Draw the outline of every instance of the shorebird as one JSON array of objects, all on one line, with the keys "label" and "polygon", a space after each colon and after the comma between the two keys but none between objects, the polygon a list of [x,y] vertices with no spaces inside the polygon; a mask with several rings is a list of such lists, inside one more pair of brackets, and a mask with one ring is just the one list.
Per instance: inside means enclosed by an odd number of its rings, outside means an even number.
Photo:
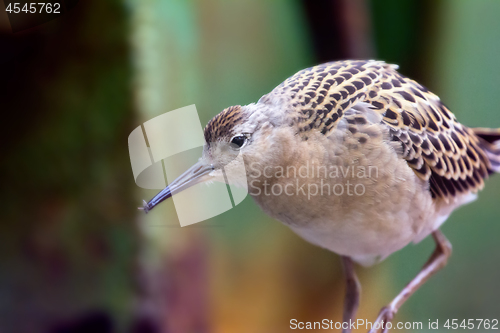
[{"label": "shorebird", "polygon": [[[213,118],[203,131],[206,143],[200,161],[142,207],[147,213],[163,200],[190,186],[203,182],[232,180],[237,185],[246,186],[258,205],[269,215],[285,224],[304,239],[341,256],[346,279],[343,322],[353,320],[359,303],[360,286],[353,267],[353,262],[368,266],[379,262],[411,242],[417,243],[431,234],[437,246],[417,276],[381,311],[370,332],[389,331],[388,324],[401,306],[427,279],[445,265],[451,253],[451,244],[438,229],[455,209],[474,200],[489,175],[500,172],[500,129],[472,128],[462,125],[437,96],[420,84],[398,73],[398,66],[379,61],[358,61],[350,60],[323,64],[300,71],[286,80],[256,103],[229,107]],[[245,164],[245,176],[223,177],[235,171],[234,163]],[[237,153],[242,159],[234,159]]]}]

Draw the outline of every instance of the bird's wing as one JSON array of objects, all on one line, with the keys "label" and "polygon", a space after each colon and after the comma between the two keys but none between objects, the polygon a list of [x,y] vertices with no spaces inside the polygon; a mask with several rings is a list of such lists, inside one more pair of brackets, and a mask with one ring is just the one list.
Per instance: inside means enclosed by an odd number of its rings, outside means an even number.
[{"label": "bird's wing", "polygon": [[401,155],[420,178],[429,181],[432,196],[448,200],[460,193],[476,192],[484,186],[484,180],[493,169],[483,146],[487,142],[474,134],[473,130],[459,123],[437,96],[418,83],[397,73],[397,66],[378,61],[342,61],[324,64],[306,69],[287,79],[266,98],[274,98],[285,95],[291,97],[290,102],[291,118],[298,125],[299,134],[306,135],[309,130],[316,130],[327,136],[333,133],[342,118],[346,118],[346,112],[359,103],[369,104],[371,109],[381,115],[381,123],[388,127],[391,140],[401,143],[403,149]]}]

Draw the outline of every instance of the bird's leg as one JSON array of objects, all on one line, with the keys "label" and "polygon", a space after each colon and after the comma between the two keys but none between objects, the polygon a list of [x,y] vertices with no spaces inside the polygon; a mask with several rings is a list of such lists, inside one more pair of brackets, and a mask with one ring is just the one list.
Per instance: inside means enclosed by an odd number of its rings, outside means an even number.
[{"label": "bird's leg", "polygon": [[357,311],[359,303],[360,297],[360,284],[355,272],[354,268],[354,264],[351,258],[345,256],[341,256],[346,284],[346,287],[344,303],[343,322],[346,322],[348,328],[342,330],[342,333],[349,333],[352,331],[349,327],[350,320],[355,320],[355,315]]},{"label": "bird's leg", "polygon": [[408,298],[433,275],[438,271],[445,266],[452,252],[452,247],[450,243],[442,233],[438,230],[432,234],[436,244],[436,248],[422,269],[418,274],[393,300],[390,304],[382,309],[378,317],[369,333],[374,333],[382,329],[383,333],[388,332],[387,323],[392,321],[394,315]]}]

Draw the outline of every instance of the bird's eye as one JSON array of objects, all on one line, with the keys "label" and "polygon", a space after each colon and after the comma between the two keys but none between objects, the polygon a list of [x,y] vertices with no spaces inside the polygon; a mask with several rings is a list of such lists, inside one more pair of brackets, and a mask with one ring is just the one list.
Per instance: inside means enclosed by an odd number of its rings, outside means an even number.
[{"label": "bird's eye", "polygon": [[236,149],[238,149],[242,147],[245,143],[247,139],[247,137],[245,136],[236,136],[232,138],[231,142],[231,146]]}]

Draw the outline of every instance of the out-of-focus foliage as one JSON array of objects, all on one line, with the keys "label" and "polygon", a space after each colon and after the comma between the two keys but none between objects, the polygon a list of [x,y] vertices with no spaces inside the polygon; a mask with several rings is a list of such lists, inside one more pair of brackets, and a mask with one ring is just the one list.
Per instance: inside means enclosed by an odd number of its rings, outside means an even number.
[{"label": "out-of-focus foliage", "polygon": [[[0,98],[2,102],[2,114],[0,182],[0,222],[1,265],[0,276],[0,331],[5,332],[44,332],[74,320],[96,321],[106,325],[111,322],[129,323],[135,293],[134,266],[138,238],[133,223],[136,212],[133,199],[134,182],[131,178],[126,139],[135,117],[132,111],[131,71],[128,40],[129,30],[128,16],[121,1],[84,1],[67,14],[56,20],[26,31],[12,34],[7,22],[0,34],[1,62]],[[4,9],[0,4],[2,20],[6,20]]]}]

